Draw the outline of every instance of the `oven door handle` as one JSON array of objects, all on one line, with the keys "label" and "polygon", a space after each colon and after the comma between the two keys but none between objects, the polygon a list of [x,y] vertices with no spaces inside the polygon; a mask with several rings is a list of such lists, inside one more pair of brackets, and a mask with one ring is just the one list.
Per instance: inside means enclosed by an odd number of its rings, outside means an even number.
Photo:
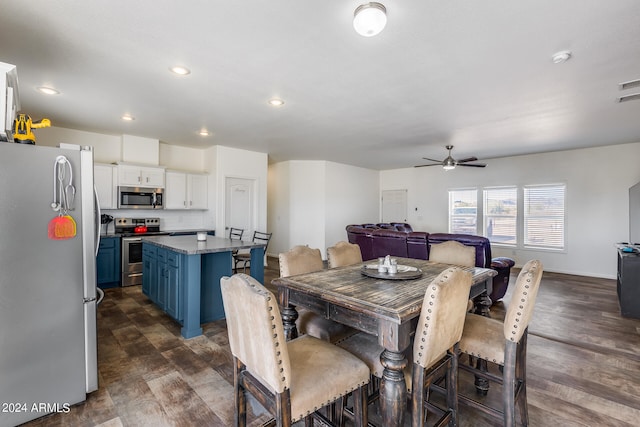
[{"label": "oven door handle", "polygon": [[124,237],[123,240],[129,242],[137,242],[142,241],[142,238],[138,237]]}]

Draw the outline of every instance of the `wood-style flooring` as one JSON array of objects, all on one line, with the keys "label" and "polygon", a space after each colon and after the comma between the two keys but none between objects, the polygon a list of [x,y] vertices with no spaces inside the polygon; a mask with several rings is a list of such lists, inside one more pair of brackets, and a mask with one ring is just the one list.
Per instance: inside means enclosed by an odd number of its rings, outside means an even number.
[{"label": "wood-style flooring", "polygon": [[[153,305],[137,287],[107,289],[105,298],[98,311],[99,390],[89,395],[85,403],[75,406],[66,414],[53,414],[25,424],[29,426],[229,426],[233,424],[232,367],[225,322],[219,321],[203,325],[205,335],[185,341],[180,335],[180,326]],[[530,426],[637,426],[640,422],[640,320],[621,318],[619,311],[614,280],[544,273],[529,336],[527,372]],[[496,422],[461,406],[459,426],[493,427]],[[249,426],[260,425],[270,419],[258,404],[251,402],[248,416]],[[492,317],[503,318],[506,303],[497,302],[492,309]],[[473,393],[472,379],[462,377],[460,383],[461,391]],[[272,265],[264,271],[267,282],[278,275],[277,266]],[[499,388],[490,390],[487,400],[499,401]],[[370,419],[376,420],[376,407],[370,406]],[[510,283],[515,281],[515,270]]]}]

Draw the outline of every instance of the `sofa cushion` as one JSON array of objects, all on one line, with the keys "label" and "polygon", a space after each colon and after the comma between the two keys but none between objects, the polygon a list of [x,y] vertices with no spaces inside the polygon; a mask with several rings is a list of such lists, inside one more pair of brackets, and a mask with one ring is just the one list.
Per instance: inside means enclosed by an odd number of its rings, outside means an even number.
[{"label": "sofa cushion", "polygon": [[408,257],[407,246],[407,238],[406,233],[388,229],[378,229],[371,232],[372,240],[372,250],[373,258],[382,257],[388,255],[400,257]]}]

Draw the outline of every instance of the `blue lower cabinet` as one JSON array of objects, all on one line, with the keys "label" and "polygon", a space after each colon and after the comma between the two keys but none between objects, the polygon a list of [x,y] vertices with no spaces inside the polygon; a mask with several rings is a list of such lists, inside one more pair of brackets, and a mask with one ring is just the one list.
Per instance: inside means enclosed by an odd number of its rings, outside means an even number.
[{"label": "blue lower cabinet", "polygon": [[143,244],[142,256],[143,262],[143,273],[142,292],[154,302],[158,301],[157,300],[158,277],[157,258],[157,247],[152,245]]},{"label": "blue lower cabinet", "polygon": [[147,296],[160,308],[165,312],[178,321],[182,323],[181,286],[180,266],[181,255],[175,252],[149,244],[143,243],[143,277],[142,292]]},{"label": "blue lower cabinet", "polygon": [[166,295],[166,312],[180,322],[183,320],[182,313],[181,282],[182,284],[181,275],[181,262],[183,255],[177,253],[172,251],[167,251],[167,260]]},{"label": "blue lower cabinet", "polygon": [[102,236],[100,240],[96,262],[96,274],[97,272],[96,282],[98,286],[103,289],[116,287],[120,286],[121,272],[120,265],[121,261],[120,257],[121,249],[120,237],[106,237]]},{"label": "blue lower cabinet", "polygon": [[202,334],[201,324],[225,318],[220,288],[220,277],[232,275],[232,252],[224,252],[189,255],[177,252],[151,244],[143,243],[143,293],[149,297],[159,308],[183,325],[182,335],[187,338]]}]

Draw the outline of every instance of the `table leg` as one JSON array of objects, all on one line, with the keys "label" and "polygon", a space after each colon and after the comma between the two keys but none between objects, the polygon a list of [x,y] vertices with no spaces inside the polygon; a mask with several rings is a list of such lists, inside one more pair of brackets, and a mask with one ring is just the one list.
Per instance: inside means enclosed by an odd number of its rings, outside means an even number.
[{"label": "table leg", "polygon": [[[490,318],[490,309],[492,302],[488,294],[489,290],[488,290],[480,295],[474,300],[475,304],[475,313]],[[489,388],[489,381],[476,375],[474,383],[478,394],[483,395],[487,395]],[[486,373],[488,368],[486,360],[478,358],[476,362],[476,368]]]},{"label": "table leg", "polygon": [[286,340],[288,341],[298,337],[298,333],[296,325],[296,321],[298,317],[298,314],[294,306],[289,304],[289,290],[287,289],[280,288],[278,294],[281,316]]},{"label": "table leg", "polygon": [[384,350],[380,357],[381,362],[384,367],[383,375],[381,381],[379,395],[380,407],[383,421],[382,424],[386,427],[398,427],[403,426],[403,419],[406,407],[407,389],[403,371],[408,362],[403,353],[395,352],[388,350]]}]

